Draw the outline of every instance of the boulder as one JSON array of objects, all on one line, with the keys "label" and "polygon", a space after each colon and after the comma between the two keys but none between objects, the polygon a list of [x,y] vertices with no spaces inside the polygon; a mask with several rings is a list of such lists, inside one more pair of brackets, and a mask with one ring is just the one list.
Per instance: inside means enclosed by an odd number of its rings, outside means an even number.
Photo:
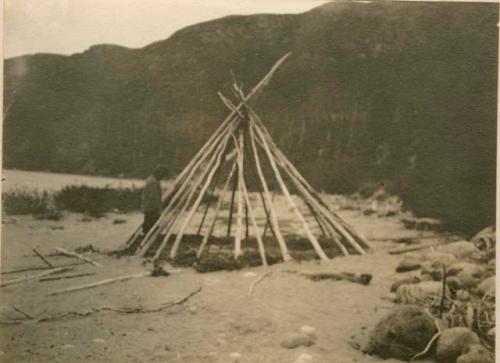
[{"label": "boulder", "polygon": [[470,296],[469,291],[460,289],[456,293],[456,299],[462,302],[466,302],[470,300]]},{"label": "boulder", "polygon": [[419,256],[415,254],[408,254],[402,259],[396,269],[397,272],[405,272],[415,270],[420,268],[421,266],[421,260]]},{"label": "boulder", "polygon": [[[404,304],[424,304],[442,296],[442,283],[435,281],[425,281],[417,284],[413,284],[401,285],[398,289],[396,293],[397,297],[397,302]],[[446,289],[446,294],[449,295],[449,288]]]},{"label": "boulder", "polygon": [[400,286],[406,284],[413,284],[421,282],[421,280],[418,276],[412,275],[413,276],[409,276],[396,280],[391,286],[390,291],[392,292],[396,292],[399,287]]},{"label": "boulder", "polygon": [[379,321],[374,329],[367,347],[362,350],[369,354],[376,354],[383,358],[395,358],[403,360],[408,360],[416,354],[424,350],[427,344],[437,331],[433,317],[422,308],[416,305],[406,305],[402,306],[397,306],[388,314]]},{"label": "boulder", "polygon": [[460,356],[456,361],[456,363],[495,363],[492,354],[485,348],[481,345],[477,344],[478,345],[472,345],[467,353]]},{"label": "boulder", "polygon": [[455,291],[462,289],[461,282],[458,277],[454,276],[450,277],[448,277],[446,282],[447,286],[450,290]]},{"label": "boulder", "polygon": [[475,253],[479,252],[478,248],[472,243],[467,241],[460,241],[441,246],[439,250],[441,252],[453,254],[456,258],[461,259],[466,259],[471,257]]},{"label": "boulder", "polygon": [[482,296],[483,296],[487,293],[491,295],[495,296],[495,276],[491,276],[480,283],[477,288],[477,292]]},{"label": "boulder", "polygon": [[312,363],[313,361],[313,357],[310,355],[306,353],[301,353],[298,358],[293,362],[296,363]]},{"label": "boulder", "polygon": [[447,276],[455,276],[459,274],[460,272],[465,271],[469,273],[473,276],[479,278],[483,276],[485,272],[485,268],[477,264],[466,262],[458,262],[449,266],[447,270]]},{"label": "boulder", "polygon": [[481,278],[477,277],[472,273],[469,271],[462,271],[456,276],[459,281],[460,286],[463,288],[468,289],[472,288],[476,286],[481,282]]},{"label": "boulder", "polygon": [[314,338],[308,335],[304,334],[292,334],[283,339],[280,345],[284,348],[290,349],[294,349],[300,346],[304,346],[308,347],[313,345],[314,343]]},{"label": "boulder", "polygon": [[495,226],[491,226],[484,229],[474,236],[471,241],[477,248],[484,251],[494,249],[496,245],[496,233]]},{"label": "boulder", "polygon": [[441,281],[443,277],[443,264],[440,262],[436,261],[432,262],[430,261],[424,261],[426,262],[422,263],[421,269],[421,273],[424,275],[431,276],[429,277],[431,278],[427,280],[437,281]]},{"label": "boulder", "polygon": [[443,264],[447,266],[448,266],[457,261],[457,259],[454,254],[446,252],[436,251],[432,251],[427,253],[422,256],[425,261],[427,261],[432,262],[434,267],[442,267]]},{"label": "boulder", "polygon": [[476,344],[480,344],[480,339],[476,334],[467,328],[459,327],[443,330],[437,342],[436,349],[436,357],[439,363],[455,363],[458,357],[468,352],[471,346]]}]

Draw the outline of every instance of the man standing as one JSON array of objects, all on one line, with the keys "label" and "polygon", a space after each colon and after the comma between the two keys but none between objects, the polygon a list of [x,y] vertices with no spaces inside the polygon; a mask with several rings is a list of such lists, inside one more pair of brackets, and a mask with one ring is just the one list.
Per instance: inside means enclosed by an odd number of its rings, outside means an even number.
[{"label": "man standing", "polygon": [[142,194],[141,203],[142,210],[144,214],[144,220],[142,228],[143,233],[146,234],[160,217],[162,205],[162,194],[160,181],[167,176],[168,170],[163,166],[158,166],[148,178],[146,179]]}]

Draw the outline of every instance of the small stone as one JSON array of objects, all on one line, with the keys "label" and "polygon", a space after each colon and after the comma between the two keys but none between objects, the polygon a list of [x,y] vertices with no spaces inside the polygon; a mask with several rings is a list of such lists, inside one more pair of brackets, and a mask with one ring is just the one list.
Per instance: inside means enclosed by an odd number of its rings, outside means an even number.
[{"label": "small stone", "polygon": [[472,288],[476,286],[480,283],[481,279],[476,277],[469,271],[465,271],[465,270],[460,272],[457,276],[458,279],[462,288],[468,288],[466,289]]},{"label": "small stone", "polygon": [[482,281],[478,286],[477,290],[480,295],[483,296],[488,293],[489,294],[493,296],[495,296],[495,276],[492,276]]},{"label": "small stone", "polygon": [[421,266],[421,260],[415,255],[411,255],[409,254],[403,258],[399,264],[396,269],[397,272],[405,272],[419,269]]},{"label": "small stone", "polygon": [[421,282],[421,279],[417,276],[413,275],[400,279],[399,279],[392,284],[390,290],[392,292],[396,292],[399,286],[403,285],[404,284],[412,284]]},{"label": "small stone", "polygon": [[466,290],[458,290],[456,293],[456,299],[462,302],[466,302],[470,300],[470,295],[468,291]]},{"label": "small stone", "polygon": [[102,344],[106,342],[104,339],[98,338],[96,338],[94,339],[93,340],[94,343]]},{"label": "small stone", "polygon": [[304,346],[308,347],[313,345],[314,343],[314,339],[307,335],[303,334],[292,334],[287,337],[281,342],[281,346],[288,349],[294,349],[300,346]]},{"label": "small stone", "polygon": [[312,363],[313,361],[313,357],[310,355],[306,353],[301,353],[298,358],[293,362],[296,363]]},{"label": "small stone", "polygon": [[494,362],[492,354],[485,348],[481,345],[472,345],[469,350],[466,354],[462,355],[457,359],[456,363],[492,363]]},{"label": "small stone", "polygon": [[189,312],[193,315],[195,315],[197,312],[197,308],[196,306],[193,306],[189,307]]},{"label": "small stone", "polygon": [[425,260],[436,264],[433,264],[433,267],[441,267],[443,264],[447,266],[452,264],[456,262],[457,258],[451,253],[442,252],[438,251],[433,251],[427,253],[422,256]]},{"label": "small stone", "polygon": [[389,301],[395,303],[397,300],[397,295],[394,293],[389,293],[382,295],[381,299]]},{"label": "small stone", "polygon": [[248,278],[256,277],[257,275],[257,273],[253,272],[245,272],[243,275],[243,277]]},{"label": "small stone", "polygon": [[233,353],[229,353],[231,354],[229,355],[233,362],[238,362],[241,357],[241,354],[237,352],[231,352]]},{"label": "small stone", "polygon": [[301,333],[302,333],[314,339],[316,339],[316,337],[315,333],[316,329],[315,328],[310,326],[305,325],[301,327]]},{"label": "small stone", "polygon": [[469,258],[470,256],[479,251],[477,247],[472,243],[467,241],[460,241],[441,246],[440,251],[453,254],[456,258],[461,259]]},{"label": "small stone", "polygon": [[71,349],[75,347],[74,345],[70,344],[65,344],[60,348],[65,350],[67,349]]},{"label": "small stone", "polygon": [[480,344],[480,339],[476,334],[467,328],[459,327],[455,327],[443,331],[437,342],[436,349],[436,357],[439,362],[444,363],[455,363],[458,357],[467,352],[472,345]]}]

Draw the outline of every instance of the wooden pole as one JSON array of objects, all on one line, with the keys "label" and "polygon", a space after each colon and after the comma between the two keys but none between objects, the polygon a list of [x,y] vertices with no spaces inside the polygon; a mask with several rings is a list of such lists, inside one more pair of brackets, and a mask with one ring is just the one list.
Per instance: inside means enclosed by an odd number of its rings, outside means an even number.
[{"label": "wooden pole", "polygon": [[214,217],[210,226],[208,233],[206,233],[197,253],[197,258],[200,258],[204,248],[213,232],[217,218],[223,202],[223,200],[228,188],[232,177],[235,171],[237,163],[237,159],[233,163],[231,170],[227,178],[215,209]]},{"label": "wooden pole", "polygon": [[185,190],[188,186],[193,177],[194,173],[199,169],[203,161],[211,155],[212,151],[217,149],[222,143],[225,136],[229,134],[231,128],[229,124],[224,130],[222,134],[218,136],[212,144],[208,148],[206,154],[203,154],[190,170],[185,182],[175,191],[169,203],[163,211],[158,219],[143,239],[139,247],[139,253],[142,257],[144,254],[143,250],[149,248],[153,240],[154,242],[157,236],[163,229],[168,222],[165,217],[175,205],[178,199],[181,198]]},{"label": "wooden pole", "polygon": [[249,129],[250,136],[250,140],[252,147],[254,159],[258,175],[262,186],[264,190],[264,197],[266,200],[267,205],[269,209],[269,214],[271,225],[274,231],[279,245],[285,262],[292,260],[287,248],[286,243],[281,233],[278,222],[276,213],[272,202],[264,175],[261,168],[260,161],[254,139],[255,135],[251,126]]},{"label": "wooden pole", "polygon": [[[235,110],[231,112],[211,136],[204,145],[193,158],[184,169],[176,178],[173,183],[172,186],[163,198],[164,201],[168,200],[173,192],[182,181],[190,180],[186,176],[191,169],[198,163],[198,159],[201,158],[209,152],[207,150],[224,131],[232,119],[237,115],[239,110],[243,107],[244,103],[242,102],[237,106]],[[272,66],[270,70],[251,91],[245,98],[245,102],[247,102],[254,97],[256,98],[269,82],[272,77],[277,70],[286,60],[291,55],[290,51],[283,56]],[[133,235],[137,236],[129,239],[130,244],[127,244],[127,247],[135,241],[139,234],[142,226],[139,226]],[[141,247],[147,242],[145,237],[141,243]],[[152,226],[151,231],[155,230],[158,226]]]},{"label": "wooden pole", "polygon": [[369,250],[370,246],[365,237],[358,232],[331,210],[328,205],[322,199],[307,181],[276,145],[272,139],[267,129],[256,113],[248,106],[247,106],[255,121],[261,128],[270,144],[273,145],[276,155],[280,160],[283,163],[290,169],[289,172],[291,172],[309,192],[317,202],[325,209],[326,209],[331,218],[335,220],[339,224],[340,224],[361,244]]},{"label": "wooden pole", "polygon": [[238,184],[238,176],[236,173],[234,180],[232,189],[231,200],[230,204],[228,222],[227,233],[227,237],[230,237],[232,224],[234,206],[236,193],[237,188]]},{"label": "wooden pole", "polygon": [[298,209],[285,184],[283,180],[280,172],[275,163],[274,158],[260,130],[257,128],[255,123],[251,121],[251,126],[256,132],[260,139],[268,158],[268,160],[274,172],[277,181],[283,193],[287,199],[289,203],[295,214],[301,223],[303,227],[305,233],[319,257],[325,261],[329,261],[329,259],[326,255],[319,243],[312,233],[306,221]]},{"label": "wooden pole", "polygon": [[[259,251],[263,265],[266,266],[268,265],[265,249],[258,226],[257,225],[251,204],[243,174],[242,172],[240,176],[241,184],[241,189],[245,202],[246,207],[251,219],[252,227],[257,240]],[[241,137],[238,144],[235,139],[235,144],[238,155],[237,159],[239,164],[243,164],[244,157],[243,156],[243,150],[244,144]],[[240,170],[243,170],[243,167],[241,166]]]},{"label": "wooden pole", "polygon": [[[198,207],[215,174],[219,168],[221,164],[221,160],[227,145],[229,138],[229,133],[224,142],[223,146],[219,152],[215,164],[208,175],[207,179],[191,209],[180,228],[179,232],[177,234],[176,239],[170,253],[171,259],[175,258],[178,248],[180,244],[185,231]],[[155,258],[159,257],[159,252],[162,251],[157,251]],[[232,130],[230,134],[232,136]]]},{"label": "wooden pole", "polygon": [[[206,207],[205,207],[201,222],[197,231],[197,235],[199,236],[203,227],[208,211],[209,208],[212,202],[212,199],[214,198],[210,198],[206,203]],[[216,186],[216,184],[214,184],[209,195],[213,197]]]},{"label": "wooden pole", "polygon": [[[178,217],[186,211],[196,191],[206,174],[208,173],[218,154],[225,145],[225,142],[221,142],[218,146],[215,152],[211,156],[204,168],[195,180],[193,184],[190,185],[190,189],[187,189],[183,197],[184,199],[179,202],[180,209],[178,208],[170,218],[162,217],[165,220],[159,221],[161,228],[150,239],[140,252],[140,256],[143,257],[147,252],[154,242],[158,233],[165,228],[167,228],[167,232],[155,256],[159,256],[158,251],[162,252],[168,242],[170,237],[173,233]],[[225,140],[229,137],[229,133],[227,133]],[[166,208],[171,210],[171,204]]]},{"label": "wooden pole", "polygon": [[[301,190],[302,195],[307,197],[307,198],[325,217],[328,222],[361,254],[365,254],[364,249],[357,243],[359,242],[352,237],[359,236],[352,233],[352,231],[345,228],[346,223],[333,213],[321,199],[319,196],[314,197],[310,191],[298,180],[301,178],[307,183],[303,177],[297,172],[300,178],[292,171],[297,169],[289,162],[285,162],[286,157],[284,155],[273,142],[268,133],[266,138],[264,131],[261,130],[261,137],[267,139],[272,145],[273,150],[280,165],[288,174],[290,178],[297,188]],[[257,118],[252,117],[252,120],[260,121],[258,125],[255,121],[254,126],[265,130],[265,127],[259,119],[254,111],[250,110],[253,116],[257,116]],[[315,193],[313,188],[309,186],[311,190]]]},{"label": "wooden pole", "polygon": [[236,260],[242,255],[241,246],[242,231],[243,213],[243,186],[242,184],[244,172],[243,169],[243,155],[242,151],[243,143],[243,135],[241,127],[239,131],[239,136],[238,140],[233,136],[234,141],[235,145],[238,151],[238,180],[237,203],[237,218],[235,238],[235,245],[234,256]]}]

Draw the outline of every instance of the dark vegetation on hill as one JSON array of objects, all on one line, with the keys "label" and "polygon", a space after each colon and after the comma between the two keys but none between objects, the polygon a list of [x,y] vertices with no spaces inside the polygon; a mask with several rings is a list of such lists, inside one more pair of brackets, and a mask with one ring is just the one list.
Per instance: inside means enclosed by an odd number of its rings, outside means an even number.
[{"label": "dark vegetation on hill", "polygon": [[497,4],[384,2],[362,3],[341,3],[337,1],[298,15],[232,16],[182,29],[169,38],[140,49],[132,49],[111,45],[96,45],[83,53],[70,56],[39,54],[8,59],[4,64],[5,78],[4,166],[8,168],[114,175],[144,176],[158,162],[166,163],[175,174],[186,164],[227,113],[216,94],[219,90],[230,96],[231,70],[247,90],[288,50],[294,54],[278,73],[255,105],[278,144],[315,187],[333,192],[352,192],[367,183],[384,183],[401,195],[409,207],[418,214],[437,218],[470,232],[494,221],[495,205],[497,46]]}]

